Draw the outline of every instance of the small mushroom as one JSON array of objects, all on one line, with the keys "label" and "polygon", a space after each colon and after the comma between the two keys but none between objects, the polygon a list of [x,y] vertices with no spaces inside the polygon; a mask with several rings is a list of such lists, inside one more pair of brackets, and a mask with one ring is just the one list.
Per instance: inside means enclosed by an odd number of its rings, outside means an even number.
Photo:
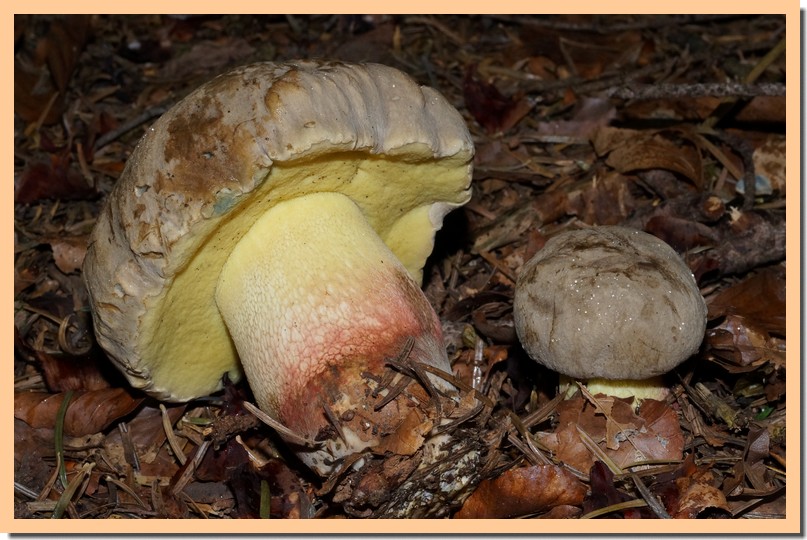
[{"label": "small mushroom", "polygon": [[522,346],[531,358],[562,375],[589,383],[588,391],[623,397],[660,399],[666,393],[661,377],[697,352],[705,332],[707,310],[692,273],[677,253],[660,239],[641,231],[624,227],[600,226],[556,234],[523,266],[517,279],[514,300],[514,323]]},{"label": "small mushroom", "polygon": [[[98,340],[133,385],[163,400],[186,401],[219,391],[224,375],[235,381],[245,374],[261,410],[306,441],[318,440],[317,446],[298,448],[301,459],[319,473],[330,473],[338,459],[374,445],[412,411],[396,401],[374,410],[384,394],[374,396],[387,360],[411,349],[408,358],[451,373],[437,316],[420,288],[422,269],[446,213],[469,201],[473,145],[461,115],[438,92],[385,65],[304,62],[250,64],[218,77],[188,95],[159,119],[140,141],[112,192],[93,232],[84,267]],[[434,388],[452,389],[442,378],[428,375]]]}]

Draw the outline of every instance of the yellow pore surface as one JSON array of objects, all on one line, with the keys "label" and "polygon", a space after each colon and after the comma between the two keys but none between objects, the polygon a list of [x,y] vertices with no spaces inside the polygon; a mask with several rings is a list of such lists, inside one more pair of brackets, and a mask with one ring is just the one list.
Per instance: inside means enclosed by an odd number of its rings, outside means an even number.
[{"label": "yellow pore surface", "polygon": [[[215,290],[221,269],[234,247],[259,218],[279,203],[310,193],[323,192],[341,192],[357,204],[376,233],[400,260],[413,278],[420,283],[423,264],[432,250],[435,230],[434,213],[441,219],[443,212],[434,208],[436,200],[439,206],[464,204],[468,197],[468,171],[463,158],[438,160],[426,159],[415,162],[347,153],[323,157],[314,162],[275,164],[263,183],[202,233],[208,237],[186,266],[178,270],[164,295],[147,301],[149,308],[141,326],[140,347],[144,360],[149,366],[153,387],[171,394],[178,402],[209,394],[221,388],[221,378],[226,372],[233,381],[240,379],[241,369],[237,352],[215,302]],[[268,245],[279,240],[270,232],[265,232],[263,241]],[[334,221],[330,226],[337,228],[342,226]],[[309,216],[299,215],[298,220],[305,220]],[[322,245],[323,252],[331,248]]]}]

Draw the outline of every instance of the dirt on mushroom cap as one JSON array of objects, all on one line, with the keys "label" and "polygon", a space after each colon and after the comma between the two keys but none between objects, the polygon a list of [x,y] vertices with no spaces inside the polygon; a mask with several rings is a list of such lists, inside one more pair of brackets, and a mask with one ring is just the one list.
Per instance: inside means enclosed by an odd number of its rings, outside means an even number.
[{"label": "dirt on mushroom cap", "polygon": [[235,351],[215,305],[213,292],[219,270],[231,247],[258,217],[276,203],[309,191],[339,191],[351,197],[363,210],[380,235],[416,279],[432,247],[434,233],[449,210],[468,201],[473,146],[460,114],[436,91],[418,85],[402,72],[385,66],[302,62],[285,64],[262,63],[243,67],[212,80],[180,102],[151,127],[132,155],[97,224],[85,262],[84,274],[95,310],[96,337],[135,386],[165,400],[186,400],[218,390],[223,373],[238,380],[240,371]]},{"label": "dirt on mushroom cap", "polygon": [[560,373],[574,378],[645,379],[666,373],[697,351],[703,337],[706,323],[706,306],[689,269],[675,251],[659,239],[641,231],[620,227],[596,227],[558,234],[521,269],[514,299],[515,324],[521,343],[532,358]]}]

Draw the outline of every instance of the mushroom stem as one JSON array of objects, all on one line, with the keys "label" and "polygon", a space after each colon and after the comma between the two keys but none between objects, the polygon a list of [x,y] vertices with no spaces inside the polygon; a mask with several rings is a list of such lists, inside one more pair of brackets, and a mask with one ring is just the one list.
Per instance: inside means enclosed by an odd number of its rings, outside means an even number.
[{"label": "mushroom stem", "polygon": [[[438,317],[420,288],[366,220],[358,206],[347,196],[335,193],[316,193],[281,202],[260,218],[238,242],[223,267],[216,289],[216,302],[235,345],[259,407],[302,437],[323,441],[323,449],[299,449],[301,459],[323,475],[329,473],[334,460],[377,444],[381,433],[398,425],[409,411],[395,400],[374,412],[373,375],[379,380],[387,358],[392,358],[414,338],[409,358],[450,372]],[[434,376],[430,381],[441,390],[448,390],[446,382]]]},{"label": "mushroom stem", "polygon": [[[599,394],[626,399],[633,398],[634,408],[638,408],[642,401],[648,399],[663,401],[669,395],[670,391],[662,376],[657,376],[642,380],[593,378],[584,381],[586,389],[593,395]],[[562,374],[559,381],[559,391],[569,399],[577,390],[574,379]]]}]

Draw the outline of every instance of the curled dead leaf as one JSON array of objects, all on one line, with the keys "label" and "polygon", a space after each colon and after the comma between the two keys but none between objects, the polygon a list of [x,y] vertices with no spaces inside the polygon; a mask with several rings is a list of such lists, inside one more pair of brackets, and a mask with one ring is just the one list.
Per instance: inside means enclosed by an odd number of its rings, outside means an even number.
[{"label": "curled dead leaf", "polygon": [[783,264],[771,267],[763,268],[752,275],[724,289],[708,301],[709,319],[714,319],[730,314],[740,315],[756,327],[776,335],[785,336],[786,332],[785,316],[786,306],[786,282],[785,269]]},{"label": "curled dead leaf", "polygon": [[381,454],[388,452],[400,455],[412,455],[422,447],[426,434],[433,428],[433,421],[426,418],[418,409],[413,408],[406,417],[399,428],[383,437],[380,442],[373,450]]},{"label": "curled dead leaf", "polygon": [[707,482],[710,475],[695,474],[689,477],[680,478],[675,482],[680,492],[678,505],[670,515],[675,519],[694,519],[707,509],[718,509],[726,512],[730,511],[725,495],[717,488]]},{"label": "curled dead leaf", "polygon": [[476,66],[471,66],[466,73],[463,83],[463,92],[466,105],[468,109],[480,125],[490,134],[504,133],[515,125],[530,112],[534,104],[524,97],[515,96],[507,98],[493,84],[480,80],[477,76]]},{"label": "curled dead leaf", "polygon": [[50,242],[55,264],[59,270],[66,274],[73,273],[81,268],[87,249],[87,237],[77,237],[75,238],[62,238]]},{"label": "curled dead leaf", "polygon": [[598,155],[607,155],[606,163],[618,171],[624,173],[646,170],[660,169],[674,172],[690,180],[698,188],[703,188],[703,164],[698,147],[687,137],[681,133],[628,130],[610,127],[604,127],[597,132],[593,140]]},{"label": "curled dead leaf", "polygon": [[752,367],[756,367],[770,360],[776,348],[771,346],[769,334],[748,321],[744,317],[737,315],[728,315],[720,325],[707,331],[705,340],[708,351],[716,357],[716,361],[732,372],[743,372]]},{"label": "curled dead leaf", "polygon": [[460,519],[495,519],[545,513],[558,506],[575,506],[581,504],[586,494],[587,487],[568,471],[560,467],[552,465],[538,465],[508,470],[496,479],[482,481],[477,488],[454,517]]},{"label": "curled dead leaf", "polygon": [[564,401],[558,406],[559,418],[557,430],[553,433],[537,433],[538,440],[553,452],[558,460],[581,471],[589,470],[598,459],[587,446],[581,437],[581,432],[585,433],[618,467],[625,468],[639,461],[654,460],[676,461],[682,458],[684,440],[677,414],[666,403],[649,399],[643,401],[638,412],[634,412],[632,404],[625,399],[597,396],[598,407],[589,406],[583,398],[578,396]]},{"label": "curled dead leaf", "polygon": [[576,190],[569,193],[565,209],[568,214],[577,216],[580,220],[588,224],[609,225],[615,225],[623,222],[634,210],[636,203],[630,189],[630,182],[627,177],[618,172],[611,171],[595,179],[580,190]]},{"label": "curled dead leaf", "polygon": [[[141,403],[143,398],[135,398],[127,390],[120,388],[103,389],[73,394],[65,416],[64,433],[73,437],[93,434],[104,430],[114,421],[130,413]],[[17,392],[14,399],[14,416],[35,428],[54,428],[58,412],[66,393],[52,394],[41,392]]]}]

